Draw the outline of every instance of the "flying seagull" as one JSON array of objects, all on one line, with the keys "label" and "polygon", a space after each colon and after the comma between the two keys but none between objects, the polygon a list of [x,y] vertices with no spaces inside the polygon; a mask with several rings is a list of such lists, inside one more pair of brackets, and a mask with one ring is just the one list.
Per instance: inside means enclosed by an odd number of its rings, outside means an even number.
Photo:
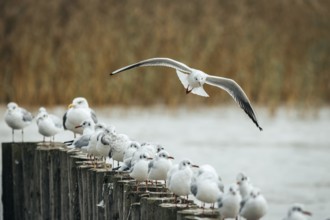
[{"label": "flying seagull", "polygon": [[262,129],[258,123],[256,116],[248,98],[243,90],[234,80],[227,78],[217,76],[213,76],[196,69],[194,69],[182,63],[169,58],[153,58],[144,60],[137,63],[126,66],[112,72],[110,75],[112,75],[134,68],[142,66],[163,66],[172,68],[176,69],[177,74],[181,82],[186,89],[186,94],[191,93],[202,96],[207,97],[209,96],[204,89],[203,86],[205,83],[214,86],[218,87],[228,92],[233,98],[252,120],[261,131]]}]

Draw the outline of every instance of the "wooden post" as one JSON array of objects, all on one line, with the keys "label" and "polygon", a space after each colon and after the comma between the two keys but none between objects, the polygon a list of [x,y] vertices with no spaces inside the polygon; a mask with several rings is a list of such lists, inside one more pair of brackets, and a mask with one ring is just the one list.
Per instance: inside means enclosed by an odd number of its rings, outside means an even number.
[{"label": "wooden post", "polygon": [[68,152],[67,154],[68,149],[67,148],[63,148],[59,150],[60,164],[60,170],[61,168],[60,177],[60,183],[61,199],[60,204],[61,202],[61,210],[60,219],[68,220],[70,212],[69,211],[69,185],[68,162]]},{"label": "wooden post", "polygon": [[63,147],[57,146],[54,144],[56,143],[52,143],[50,147],[49,155],[50,169],[49,175],[50,177],[50,211],[51,219],[60,219],[61,215],[61,184],[60,177],[61,179],[60,160],[60,149]]},{"label": "wooden post", "polygon": [[[109,169],[102,169],[98,168],[100,169],[96,169],[96,192],[97,192],[95,196],[96,196],[96,215],[97,213],[96,219],[100,220],[104,220],[106,219],[105,212],[104,193],[105,187],[106,185],[104,184],[105,176],[109,173]],[[103,206],[100,206],[100,203],[103,202]]]},{"label": "wooden post", "polygon": [[113,178],[112,173],[114,173],[110,171],[109,174],[104,177],[104,190],[103,197],[104,203],[105,219],[113,219],[112,216],[111,209],[112,211],[113,201],[113,182]]},{"label": "wooden post", "polygon": [[74,154],[76,153],[68,153],[69,155],[67,161],[68,159],[68,177],[67,177],[69,181],[68,185],[69,191],[69,219],[72,220],[77,220],[81,219],[81,215],[79,207],[79,190],[78,186],[77,169],[76,162],[78,161],[82,161],[87,160],[87,158],[82,156],[76,155]]},{"label": "wooden post", "polygon": [[13,196],[14,194],[13,176],[12,159],[12,143],[2,143],[2,189],[3,215],[4,219],[15,219],[14,200]]},{"label": "wooden post", "polygon": [[83,220],[88,219],[88,206],[87,204],[89,200],[88,195],[87,179],[87,172],[92,166],[87,164],[83,164],[79,166],[78,167],[78,176],[79,194],[79,205],[81,212],[81,219]]},{"label": "wooden post", "polygon": [[130,208],[129,215],[128,214],[129,218],[127,219],[134,220],[138,220],[142,219],[140,217],[140,203],[132,203]]},{"label": "wooden post", "polygon": [[34,171],[35,149],[36,151],[37,145],[34,143],[25,143],[24,146],[20,146],[22,150],[22,161],[23,171],[24,193],[24,219],[34,219],[35,201],[35,190],[34,192],[35,187],[36,177]]},{"label": "wooden post", "polygon": [[[189,207],[185,204],[173,204],[173,198],[164,185],[148,184],[148,192],[143,182],[139,187],[139,191],[136,191],[136,182],[126,173],[111,171],[107,168],[94,168],[86,156],[76,152],[69,151],[63,144],[31,143],[3,143],[2,147],[3,153],[3,183],[4,218],[9,219],[60,219],[71,220],[80,219],[84,220],[95,219],[103,220],[107,219],[134,220],[155,219],[160,220],[202,218],[215,219],[219,216],[216,211],[208,209],[203,210],[199,209],[190,200]],[[99,204],[103,199],[103,203]]]}]

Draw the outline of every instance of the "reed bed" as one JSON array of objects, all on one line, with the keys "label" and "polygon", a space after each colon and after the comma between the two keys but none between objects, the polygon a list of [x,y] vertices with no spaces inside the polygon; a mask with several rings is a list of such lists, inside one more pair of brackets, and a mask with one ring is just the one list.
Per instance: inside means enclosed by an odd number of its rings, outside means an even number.
[{"label": "reed bed", "polygon": [[14,100],[22,104],[37,105],[49,105],[68,104],[75,96],[84,96],[94,105],[120,104],[125,105],[151,105],[160,103],[176,107],[180,102],[186,104],[232,102],[226,93],[210,87],[206,88],[212,97],[207,99],[191,95],[186,96],[182,87],[173,70],[154,67],[136,69],[113,77],[108,76],[110,72],[120,67],[151,57],[169,57],[185,63],[190,66],[211,74],[232,78],[240,84],[254,104],[264,105],[272,108],[282,104],[304,106],[330,104],[330,1],[315,0],[311,1],[293,0],[279,0],[275,1],[261,0],[242,0],[238,1],[216,0],[205,1],[195,0],[158,1],[140,0],[119,1],[113,0],[107,1],[97,0],[93,1],[81,0],[72,1],[58,0],[54,1],[32,0],[21,1],[5,0],[0,2],[0,104]]}]

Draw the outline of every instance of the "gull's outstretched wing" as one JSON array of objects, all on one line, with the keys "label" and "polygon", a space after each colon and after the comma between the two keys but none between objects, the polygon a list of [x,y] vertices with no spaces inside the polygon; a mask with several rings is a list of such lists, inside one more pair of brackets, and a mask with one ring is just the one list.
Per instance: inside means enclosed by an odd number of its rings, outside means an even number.
[{"label": "gull's outstretched wing", "polygon": [[142,66],[161,66],[173,68],[180,71],[188,74],[191,73],[191,68],[186,65],[182,63],[169,58],[153,58],[145,60],[144,60],[137,63],[126,66],[112,72],[110,75],[114,75],[114,74],[128,70],[134,68]]},{"label": "gull's outstretched wing", "polygon": [[227,78],[207,75],[205,84],[206,83],[220,88],[223,89],[228,92],[239,105],[246,113],[252,120],[261,131],[262,129],[258,123],[256,116],[248,98],[241,87],[233,80]]}]

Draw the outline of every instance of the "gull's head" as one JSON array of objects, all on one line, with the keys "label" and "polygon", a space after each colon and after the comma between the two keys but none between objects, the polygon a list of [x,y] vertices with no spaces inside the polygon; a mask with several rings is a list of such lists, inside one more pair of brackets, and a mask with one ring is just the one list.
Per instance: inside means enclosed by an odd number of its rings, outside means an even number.
[{"label": "gull's head", "polygon": [[82,97],[78,97],[74,99],[73,99],[72,103],[67,107],[69,108],[87,108],[89,107],[88,103],[86,99]]},{"label": "gull's head", "polygon": [[180,170],[193,167],[199,168],[199,166],[197,165],[192,164],[192,163],[189,159],[186,159],[182,160],[179,164],[179,169],[182,169]]},{"label": "gull's head", "polygon": [[218,175],[214,167],[208,164],[205,164],[201,166],[200,167],[198,171],[197,176],[199,176],[203,174],[205,175],[206,174],[210,174],[210,176],[218,177]]},{"label": "gull's head", "polygon": [[132,141],[129,146],[129,148],[135,148],[137,151],[141,146],[138,142],[134,141]]},{"label": "gull's head", "polygon": [[311,212],[307,211],[304,209],[304,205],[302,204],[295,203],[297,204],[293,204],[291,208],[290,208],[288,212],[288,216],[290,217],[294,215],[306,215],[311,216],[312,214]]},{"label": "gull's head", "polygon": [[238,189],[236,184],[231,184],[233,185],[230,185],[228,190],[230,194],[234,195],[238,194]]},{"label": "gull's head", "polygon": [[38,113],[42,113],[47,112],[45,107],[40,107],[38,111]]},{"label": "gull's head", "polygon": [[91,120],[84,120],[81,124],[75,127],[76,128],[84,128],[82,129],[89,128],[93,128],[94,124],[95,123]]},{"label": "gull's head", "polygon": [[48,113],[46,112],[41,112],[38,118],[38,120],[43,120],[47,118],[48,118]]},{"label": "gull's head", "polygon": [[163,150],[164,150],[164,147],[163,146],[158,144],[156,147],[157,154],[158,153]]},{"label": "gull's head", "polygon": [[199,87],[203,86],[206,80],[206,76],[208,76],[203,72],[199,70],[194,69],[194,70],[191,76],[191,81],[193,82],[190,82],[191,86],[194,87]]},{"label": "gull's head", "polygon": [[96,124],[94,128],[96,130],[94,131],[100,130],[104,130],[106,128],[106,124],[104,123],[100,123],[100,122]]},{"label": "gull's head", "polygon": [[139,160],[151,160],[154,158],[150,157],[151,156],[147,153],[145,152],[141,154],[139,158],[141,159]]},{"label": "gull's head", "polygon": [[260,189],[258,188],[253,188],[250,193],[250,197],[254,199],[258,197],[260,195],[261,195]]},{"label": "gull's head", "polygon": [[104,133],[107,134],[114,135],[116,133],[115,128],[114,126],[110,125],[111,126],[107,126],[104,130]]},{"label": "gull's head", "polygon": [[248,177],[243,173],[239,173],[236,178],[237,184],[239,185],[243,184],[243,183],[248,181]]},{"label": "gull's head", "polygon": [[14,102],[11,102],[7,104],[7,107],[9,111],[15,111],[13,110],[17,109],[18,105]]},{"label": "gull's head", "polygon": [[163,150],[161,150],[158,154],[158,158],[169,159],[174,159],[174,157],[170,156],[170,155],[167,151]]}]

